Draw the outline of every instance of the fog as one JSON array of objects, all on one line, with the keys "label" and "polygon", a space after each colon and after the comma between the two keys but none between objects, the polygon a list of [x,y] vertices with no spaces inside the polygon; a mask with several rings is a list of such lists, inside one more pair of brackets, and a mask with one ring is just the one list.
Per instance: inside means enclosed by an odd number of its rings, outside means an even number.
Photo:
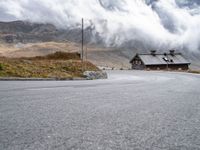
[{"label": "fog", "polygon": [[92,29],[92,33],[101,37],[107,46],[125,46],[130,45],[139,49],[144,48],[148,49],[151,48],[160,50],[165,49],[176,49],[194,52],[200,52],[200,0],[130,0],[52,0],[0,0],[0,20],[4,21],[19,20],[25,20],[33,22],[46,23],[51,23],[55,25],[59,28],[69,29],[70,28],[80,28],[81,17],[85,19],[85,27],[90,26]]}]

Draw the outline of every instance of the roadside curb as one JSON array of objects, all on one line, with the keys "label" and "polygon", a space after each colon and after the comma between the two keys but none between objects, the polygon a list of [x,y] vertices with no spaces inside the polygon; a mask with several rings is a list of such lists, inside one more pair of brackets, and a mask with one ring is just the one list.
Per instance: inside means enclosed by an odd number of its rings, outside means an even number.
[{"label": "roadside curb", "polygon": [[64,79],[50,78],[15,78],[11,77],[9,78],[0,78],[0,81],[73,81],[78,80],[76,81],[83,80],[88,80],[84,78],[68,78]]}]

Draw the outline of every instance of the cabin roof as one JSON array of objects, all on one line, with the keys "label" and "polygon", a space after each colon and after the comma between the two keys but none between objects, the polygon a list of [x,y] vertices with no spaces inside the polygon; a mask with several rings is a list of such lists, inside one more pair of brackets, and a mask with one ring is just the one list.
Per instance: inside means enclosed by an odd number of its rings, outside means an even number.
[{"label": "cabin roof", "polygon": [[166,54],[154,54],[156,55],[148,54],[136,54],[134,58],[130,61],[131,63],[138,57],[140,58],[142,62],[146,65],[159,65],[176,64],[188,64],[189,66],[190,62],[185,59],[181,53],[174,53],[173,55],[165,53]]}]

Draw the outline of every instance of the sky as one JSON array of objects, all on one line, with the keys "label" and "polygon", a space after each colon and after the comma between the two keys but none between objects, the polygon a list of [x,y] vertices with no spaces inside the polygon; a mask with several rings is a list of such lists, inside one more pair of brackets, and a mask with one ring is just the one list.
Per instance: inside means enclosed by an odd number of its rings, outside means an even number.
[{"label": "sky", "polygon": [[187,50],[195,52],[200,52],[200,0],[52,0],[0,0],[0,21],[24,20],[32,22],[47,23],[53,24],[59,28],[78,28],[80,24],[81,18],[85,19],[86,28],[88,26],[93,27],[93,34],[98,34],[108,46],[118,46],[130,43],[134,44],[139,42],[144,47],[159,49],[176,49]]}]

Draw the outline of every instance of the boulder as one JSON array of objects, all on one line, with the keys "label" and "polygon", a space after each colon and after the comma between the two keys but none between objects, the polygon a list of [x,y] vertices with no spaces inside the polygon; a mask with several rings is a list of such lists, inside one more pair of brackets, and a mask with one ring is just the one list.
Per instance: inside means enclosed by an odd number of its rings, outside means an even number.
[{"label": "boulder", "polygon": [[85,71],[84,73],[84,77],[85,76],[87,80],[103,79],[107,79],[108,77],[106,72],[100,71]]}]

